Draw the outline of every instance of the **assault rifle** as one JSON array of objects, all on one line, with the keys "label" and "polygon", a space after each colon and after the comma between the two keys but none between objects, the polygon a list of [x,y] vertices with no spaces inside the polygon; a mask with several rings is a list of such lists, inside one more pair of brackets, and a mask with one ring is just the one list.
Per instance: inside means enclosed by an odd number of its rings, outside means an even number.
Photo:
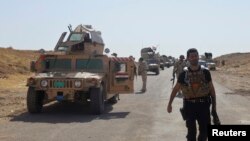
[{"label": "assault rifle", "polygon": [[221,125],[221,123],[217,113],[215,109],[214,111],[213,108],[216,104],[215,98],[211,96],[212,109],[211,114],[213,118],[213,121],[214,125]]},{"label": "assault rifle", "polygon": [[221,125],[221,124],[220,120],[216,111],[212,110],[211,114],[213,118],[213,121],[214,125]]},{"label": "assault rifle", "polygon": [[172,90],[175,82],[175,75],[173,73],[173,76],[171,80],[169,81],[173,81],[172,84]]}]

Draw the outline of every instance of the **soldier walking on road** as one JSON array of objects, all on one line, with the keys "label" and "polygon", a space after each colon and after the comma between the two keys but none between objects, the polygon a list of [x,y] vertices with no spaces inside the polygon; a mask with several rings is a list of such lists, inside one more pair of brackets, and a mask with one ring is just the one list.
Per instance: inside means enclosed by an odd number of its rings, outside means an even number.
[{"label": "soldier walking on road", "polygon": [[143,84],[142,87],[141,92],[146,92],[147,88],[146,90],[147,75],[147,65],[145,61],[144,62],[142,56],[139,60],[138,71],[138,75],[141,75]]},{"label": "soldier walking on road", "polygon": [[186,122],[186,126],[188,131],[187,136],[187,141],[196,141],[196,135],[197,131],[196,124],[196,120],[198,121],[199,129],[198,141],[207,141],[207,126],[211,124],[210,112],[211,98],[212,100],[212,113],[216,113],[216,96],[210,72],[206,69],[201,67],[198,63],[199,57],[198,51],[194,48],[187,50],[187,58],[191,65],[183,72],[179,75],[178,81],[173,90],[171,94],[167,109],[170,114],[172,111],[172,103],[178,91],[181,89],[183,93],[183,110],[182,112],[183,118]]},{"label": "soldier walking on road", "polygon": [[[187,62],[183,59],[185,59],[184,55],[180,55],[179,60],[174,64],[173,73],[173,78],[174,80],[176,75],[177,81],[179,76],[182,72],[183,72],[185,67],[187,67]],[[179,96],[181,93],[181,91],[179,91],[178,94]]]}]

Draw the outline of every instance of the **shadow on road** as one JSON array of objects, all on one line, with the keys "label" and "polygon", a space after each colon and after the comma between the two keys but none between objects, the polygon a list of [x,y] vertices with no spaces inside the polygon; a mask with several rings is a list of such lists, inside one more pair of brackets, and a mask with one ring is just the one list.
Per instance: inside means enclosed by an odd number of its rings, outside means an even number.
[{"label": "shadow on road", "polygon": [[19,114],[20,115],[14,115],[10,117],[11,119],[10,121],[32,122],[51,123],[59,123],[84,122],[89,122],[95,120],[106,120],[113,119],[124,118],[130,113],[128,112],[115,112],[111,113],[109,112],[113,109],[112,104],[105,104],[105,110],[103,114],[101,115],[92,115],[89,109],[90,109],[89,105],[80,103],[70,103],[66,102],[68,103],[57,103],[47,106],[44,107],[42,113],[36,114],[31,114],[27,112]]},{"label": "shadow on road", "polygon": [[145,92],[140,91],[136,91],[138,92],[135,92],[135,94],[145,94]]},{"label": "shadow on road", "polygon": [[150,75],[148,72],[147,76],[158,76],[155,74],[150,73]]}]

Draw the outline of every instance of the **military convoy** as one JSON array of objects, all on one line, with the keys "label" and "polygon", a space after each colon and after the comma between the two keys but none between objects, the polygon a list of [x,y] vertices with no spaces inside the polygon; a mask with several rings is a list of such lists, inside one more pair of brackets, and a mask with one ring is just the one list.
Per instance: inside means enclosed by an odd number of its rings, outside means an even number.
[{"label": "military convoy", "polygon": [[201,59],[205,61],[206,63],[207,68],[210,70],[216,70],[216,65],[213,60],[212,57],[212,53],[210,52],[205,52],[204,55],[201,56]]},{"label": "military convoy", "polygon": [[[28,89],[27,96],[27,108],[30,113],[39,113],[42,111],[43,105],[52,101],[70,101],[74,102],[78,101],[82,102],[89,103],[92,114],[102,114],[104,111],[106,101],[116,103],[118,94],[133,93],[134,91],[134,70],[135,64],[133,59],[126,57],[110,57],[103,53],[104,49],[104,43],[100,31],[95,30],[89,25],[78,25],[73,31],[71,26],[69,26],[70,32],[68,38],[64,41],[67,32],[63,32],[54,49],[54,51],[41,54],[37,60],[31,62],[31,71],[35,72],[35,75],[27,79],[27,85]],[[105,49],[106,53],[108,53],[109,49]]]},{"label": "military convoy", "polygon": [[146,61],[148,68],[148,70],[146,71],[153,72],[157,75],[160,73],[160,58],[151,47],[145,47],[147,48],[142,48],[141,51],[141,57]]}]

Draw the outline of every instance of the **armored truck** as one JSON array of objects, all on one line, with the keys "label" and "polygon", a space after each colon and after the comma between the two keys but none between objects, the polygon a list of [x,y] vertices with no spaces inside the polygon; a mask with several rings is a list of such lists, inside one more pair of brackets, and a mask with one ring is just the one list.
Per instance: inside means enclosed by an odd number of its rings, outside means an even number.
[{"label": "armored truck", "polygon": [[146,61],[148,66],[148,70],[146,71],[153,72],[157,75],[160,73],[160,62],[159,57],[156,56],[158,55],[156,55],[154,50],[150,47],[145,47],[147,48],[142,48],[141,51],[141,57]]},{"label": "armored truck", "polygon": [[95,30],[89,25],[78,25],[73,31],[70,25],[69,27],[70,33],[65,42],[64,39],[67,33],[65,31],[61,36],[52,52],[46,52],[40,55],[37,60],[31,62],[31,70],[36,74],[27,79],[27,85],[28,89],[27,96],[27,108],[29,113],[41,113],[44,104],[54,101],[62,102],[63,101],[82,102],[90,104],[90,109],[93,114],[103,114],[105,107],[105,102],[117,102],[117,98],[118,94],[128,94],[134,92],[134,60],[128,57],[110,57],[103,53],[104,47],[104,43],[101,36],[101,32]]}]

